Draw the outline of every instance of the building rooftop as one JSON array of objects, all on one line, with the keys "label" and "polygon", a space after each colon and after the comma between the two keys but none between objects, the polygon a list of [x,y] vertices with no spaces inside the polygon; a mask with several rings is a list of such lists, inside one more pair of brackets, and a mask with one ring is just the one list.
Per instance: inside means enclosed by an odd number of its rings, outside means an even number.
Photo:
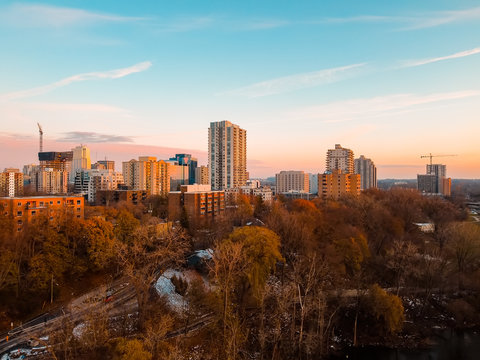
[{"label": "building rooftop", "polygon": [[24,199],[33,199],[52,198],[57,198],[74,197],[78,197],[83,198],[83,196],[81,195],[39,195],[35,196],[25,196],[5,197],[0,197],[0,200],[15,199],[19,200]]}]

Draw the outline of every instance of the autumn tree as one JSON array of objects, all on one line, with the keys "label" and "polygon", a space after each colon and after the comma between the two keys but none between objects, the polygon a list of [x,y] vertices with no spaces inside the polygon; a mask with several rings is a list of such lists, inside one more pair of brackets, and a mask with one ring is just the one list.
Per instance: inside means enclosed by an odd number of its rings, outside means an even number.
[{"label": "autumn tree", "polygon": [[127,243],[132,241],[132,238],[135,231],[140,224],[140,222],[134,217],[132,213],[124,209],[122,209],[119,213],[116,219],[115,234],[116,238],[122,242]]},{"label": "autumn tree", "polygon": [[212,272],[214,276],[222,309],[222,322],[224,344],[227,358],[235,359],[240,348],[245,339],[245,331],[242,327],[242,318],[240,312],[245,291],[249,291],[258,301],[261,297],[267,278],[278,261],[283,261],[280,252],[280,238],[273,232],[265,228],[252,226],[239,228],[233,231],[227,239],[218,243],[214,251]]},{"label": "autumn tree", "polygon": [[183,229],[170,227],[165,229],[160,229],[155,226],[145,226],[136,228],[132,235],[131,240],[127,243],[121,242],[117,242],[115,252],[119,267],[125,276],[130,279],[130,283],[134,286],[139,310],[139,325],[142,330],[148,315],[150,290],[156,279],[166,270],[170,267],[178,265],[184,260],[184,256],[189,246],[188,237]]},{"label": "autumn tree", "polygon": [[388,334],[394,334],[398,332],[402,329],[404,320],[405,319],[403,306],[401,300],[398,296],[388,293],[377,284],[373,284],[369,289],[368,302],[368,306],[372,315],[378,320],[381,321],[381,328]]}]

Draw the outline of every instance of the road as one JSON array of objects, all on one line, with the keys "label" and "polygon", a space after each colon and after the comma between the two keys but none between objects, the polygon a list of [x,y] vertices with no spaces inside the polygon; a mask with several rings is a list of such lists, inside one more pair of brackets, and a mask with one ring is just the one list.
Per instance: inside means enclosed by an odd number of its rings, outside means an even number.
[{"label": "road", "polygon": [[[52,333],[61,328],[65,319],[76,324],[82,321],[85,315],[100,310],[103,306],[110,317],[120,314],[134,312],[137,306],[134,288],[123,278],[114,282],[111,286],[114,290],[111,293],[111,301],[105,302],[106,286],[99,287],[71,301],[68,305],[40,315],[24,324],[4,334],[0,334],[0,356],[12,350],[28,343],[28,340],[32,338],[38,338]],[[5,341],[8,334],[9,336],[9,341]]]}]

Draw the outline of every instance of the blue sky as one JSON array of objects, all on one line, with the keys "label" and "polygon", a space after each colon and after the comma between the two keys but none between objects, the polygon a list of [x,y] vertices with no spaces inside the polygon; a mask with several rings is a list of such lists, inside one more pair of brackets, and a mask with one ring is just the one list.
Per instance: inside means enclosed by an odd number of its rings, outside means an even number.
[{"label": "blue sky", "polygon": [[266,176],[288,169],[323,172],[326,150],[338,143],[375,160],[380,177],[414,177],[423,171],[424,161],[419,156],[426,153],[459,155],[444,159],[451,177],[480,178],[480,84],[480,3],[476,1],[240,1],[84,1],[0,2],[0,140],[9,155],[0,158],[0,167],[19,166],[36,161],[37,141],[36,123],[40,121],[45,131],[45,149],[63,150],[79,143],[86,143],[97,158],[110,157],[118,162],[142,155],[171,156],[175,150],[190,151],[205,162],[208,122],[228,119],[248,130],[248,167],[252,176]]}]

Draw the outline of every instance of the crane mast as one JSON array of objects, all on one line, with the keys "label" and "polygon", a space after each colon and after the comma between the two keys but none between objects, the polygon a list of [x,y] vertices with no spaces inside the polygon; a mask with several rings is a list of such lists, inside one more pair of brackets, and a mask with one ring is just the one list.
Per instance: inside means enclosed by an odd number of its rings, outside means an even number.
[{"label": "crane mast", "polygon": [[39,152],[43,152],[43,131],[41,125],[37,122],[38,127],[39,131]]}]

